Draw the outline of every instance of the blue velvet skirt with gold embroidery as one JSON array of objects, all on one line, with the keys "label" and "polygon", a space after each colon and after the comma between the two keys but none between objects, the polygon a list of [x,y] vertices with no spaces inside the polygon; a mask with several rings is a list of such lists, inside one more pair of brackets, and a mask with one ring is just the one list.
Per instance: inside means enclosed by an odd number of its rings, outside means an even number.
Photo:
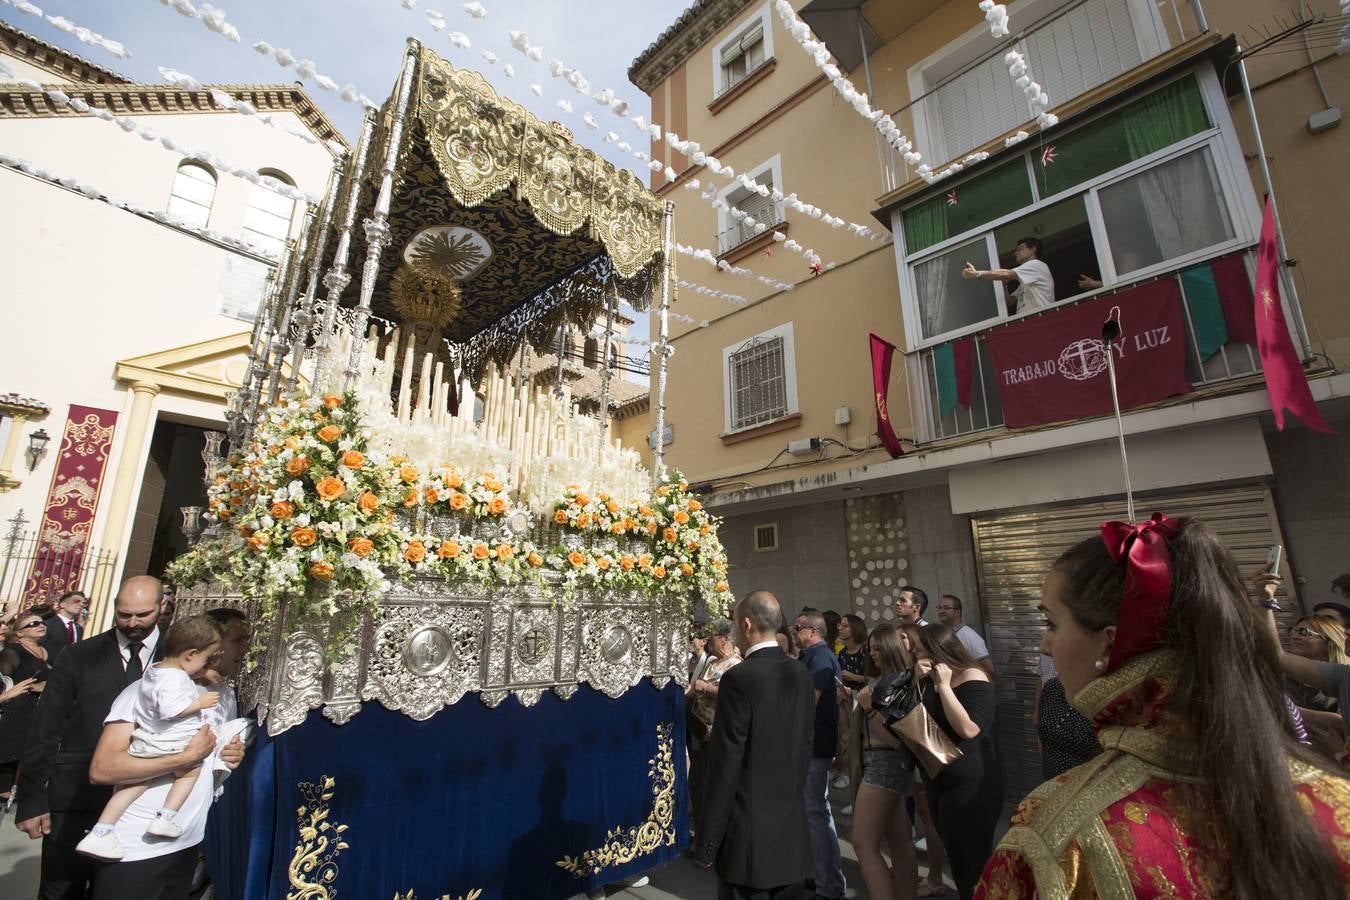
[{"label": "blue velvet skirt with gold embroidery", "polygon": [[530,709],[509,697],[493,710],[470,696],[421,723],[370,702],[346,724],[338,727],[314,710],[304,723],[273,738],[260,737],[226,787],[209,820],[205,847],[210,871],[221,900],[284,900],[289,897],[365,900],[431,900],[479,897],[483,900],[550,900],[635,876],[675,857],[688,841],[682,688],[672,681],[659,690],[646,680],[615,700],[583,684],[565,703],[548,692]]}]

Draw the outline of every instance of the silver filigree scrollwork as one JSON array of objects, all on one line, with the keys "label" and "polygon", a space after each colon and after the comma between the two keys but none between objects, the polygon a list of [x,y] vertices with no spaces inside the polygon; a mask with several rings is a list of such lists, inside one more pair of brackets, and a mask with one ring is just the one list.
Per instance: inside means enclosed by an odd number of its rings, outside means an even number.
[{"label": "silver filigree scrollwork", "polygon": [[327,676],[327,685],[323,715],[336,724],[342,725],[349,721],[361,708],[360,695],[360,687],[362,660],[363,655],[358,647],[350,646],[342,650],[335,664],[331,666]]},{"label": "silver filigree scrollwork", "polygon": [[[651,632],[653,616],[649,606],[618,606],[607,603],[602,607],[582,608],[580,679],[609,696],[617,698],[640,681],[649,671],[651,655]],[[606,652],[607,637],[613,645],[616,627],[625,629],[631,641],[624,654],[613,660]]]},{"label": "silver filigree scrollwork", "polygon": [[310,710],[323,701],[324,654],[320,640],[308,632],[298,631],[286,637],[282,651],[281,670],[275,695],[267,717],[268,734],[274,736],[304,721]]},{"label": "silver filigree scrollwork", "polygon": [[386,603],[382,620],[376,628],[370,645],[368,677],[361,696],[378,700],[390,709],[400,710],[416,720],[426,720],[445,706],[458,702],[468,691],[480,689],[483,651],[482,638],[487,620],[487,603],[480,599],[460,597],[431,597],[427,594],[447,590],[442,582],[417,582],[411,595],[392,595]]},{"label": "silver filigree scrollwork", "polygon": [[579,686],[577,683],[561,683],[553,686],[553,691],[557,697],[565,701],[570,699],[576,692]]}]

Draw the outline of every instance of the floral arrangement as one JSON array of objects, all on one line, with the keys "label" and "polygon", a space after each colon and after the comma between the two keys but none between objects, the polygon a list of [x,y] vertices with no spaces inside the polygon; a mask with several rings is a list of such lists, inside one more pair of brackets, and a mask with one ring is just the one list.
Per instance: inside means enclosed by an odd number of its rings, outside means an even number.
[{"label": "floral arrangement", "polygon": [[717,537],[717,521],[688,490],[688,483],[673,472],[641,499],[622,503],[606,492],[569,485],[543,520],[531,522],[528,507],[513,501],[514,486],[492,472],[466,473],[449,464],[424,471],[400,455],[384,455],[371,437],[355,395],[331,395],[283,403],[268,410],[247,452],[230,457],[231,471],[218,477],[208,493],[208,516],[216,532],[173,563],[166,577],[182,586],[217,578],[261,601],[260,618],[268,621],[286,602],[304,618],[321,617],[334,623],[334,637],[345,641],[394,582],[429,576],[490,586],[530,583],[564,603],[586,587],[641,590],[684,611],[695,590],[714,608],[724,608],[729,600],[725,554]]}]

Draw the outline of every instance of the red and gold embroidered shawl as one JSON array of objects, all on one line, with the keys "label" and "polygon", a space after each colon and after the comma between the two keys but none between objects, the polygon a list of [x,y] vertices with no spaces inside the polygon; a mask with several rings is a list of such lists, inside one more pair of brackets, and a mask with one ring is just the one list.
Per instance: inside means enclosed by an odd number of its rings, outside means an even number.
[{"label": "red and gold embroidered shawl", "polygon": [[[1164,708],[1175,684],[1172,654],[1160,651],[1138,656],[1109,675],[1094,680],[1072,703],[1095,723],[1104,754],[1040,786],[1018,806],[1009,831],[986,866],[974,896],[978,900],[1023,900],[1027,898],[1210,898],[1231,894],[1226,853],[1211,815],[1209,795],[1194,782],[1193,758],[1182,732]],[[1343,878],[1350,884],[1350,783],[1292,758],[1288,767],[1302,805],[1334,845]]]}]

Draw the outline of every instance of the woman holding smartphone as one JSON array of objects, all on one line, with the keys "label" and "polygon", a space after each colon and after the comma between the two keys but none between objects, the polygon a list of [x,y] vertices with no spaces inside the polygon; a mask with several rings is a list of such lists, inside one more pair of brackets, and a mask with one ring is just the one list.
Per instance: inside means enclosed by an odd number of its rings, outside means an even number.
[{"label": "woman holding smartphone", "polygon": [[46,629],[45,622],[36,614],[22,612],[9,620],[4,647],[0,651],[0,668],[15,682],[11,697],[0,709],[0,802],[7,800],[13,785],[18,766],[50,665],[46,649],[40,643]]}]

